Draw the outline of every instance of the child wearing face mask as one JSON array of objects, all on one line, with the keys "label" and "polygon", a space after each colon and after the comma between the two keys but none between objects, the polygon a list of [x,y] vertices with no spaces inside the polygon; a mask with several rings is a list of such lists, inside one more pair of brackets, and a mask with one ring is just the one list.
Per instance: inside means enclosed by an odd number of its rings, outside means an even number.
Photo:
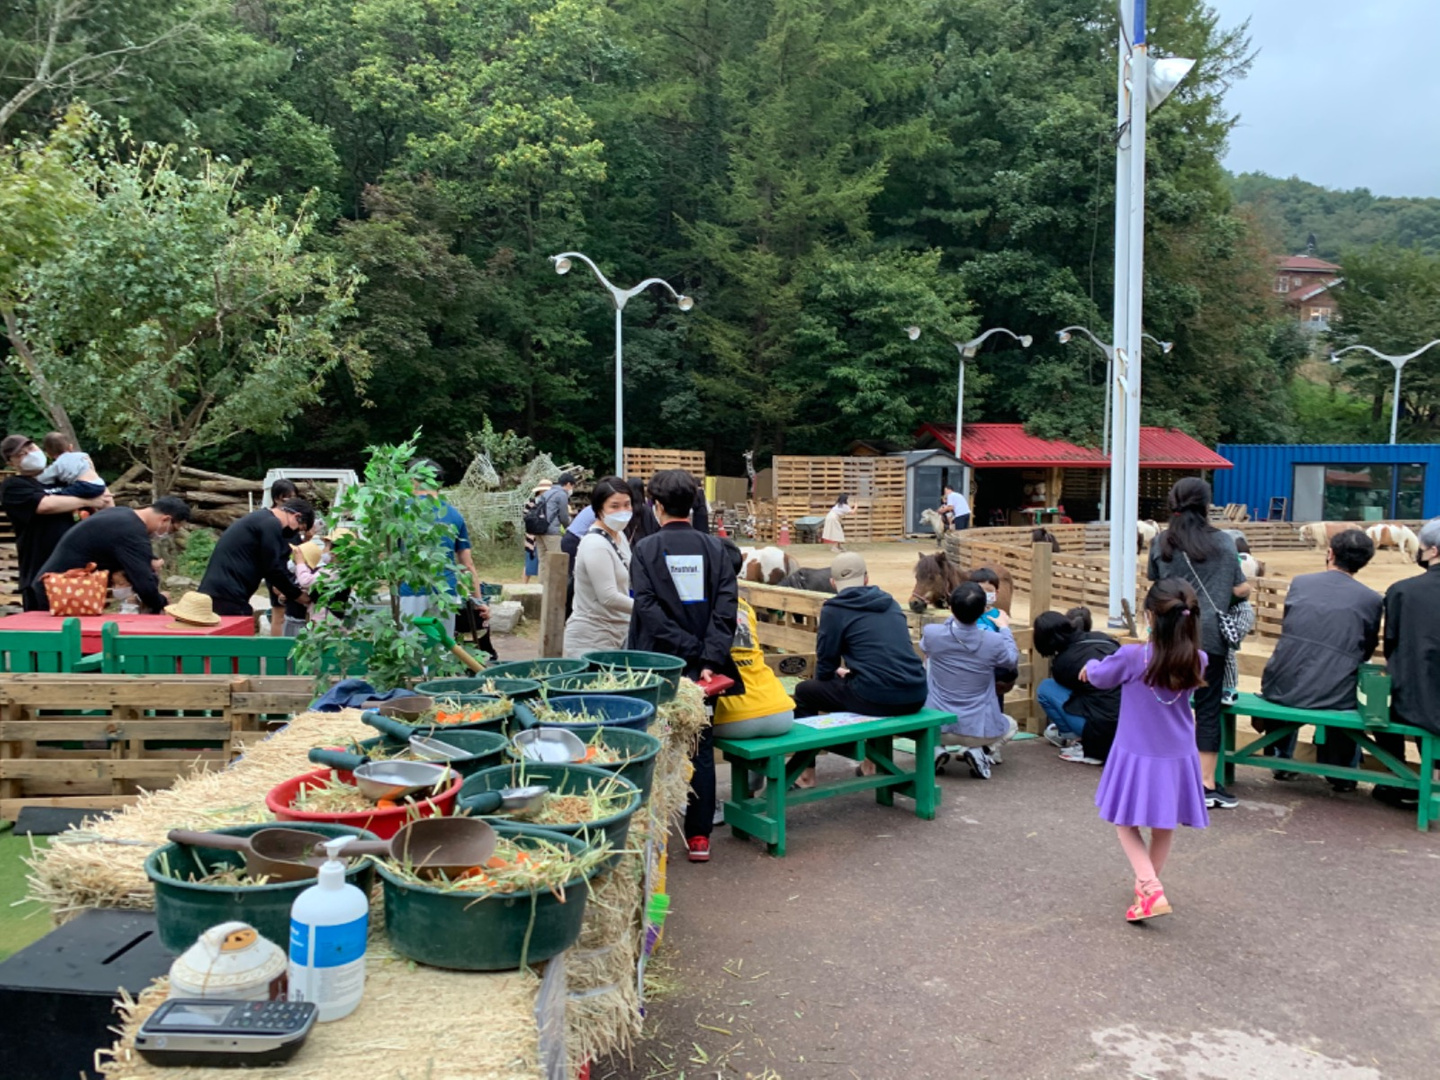
[{"label": "child wearing face mask", "polygon": [[99,498],[107,492],[107,485],[95,469],[89,455],[77,450],[72,442],[60,432],[51,432],[43,438],[41,455],[51,461],[35,479],[54,494],[85,499]]},{"label": "child wearing face mask", "polygon": [[630,488],[624,479],[612,476],[598,480],[590,497],[595,521],[579,542],[575,558],[573,611],[566,623],[563,656],[579,659],[585,652],[622,649],[628,633],[633,601],[630,590],[631,547],[625,532],[633,517]]}]

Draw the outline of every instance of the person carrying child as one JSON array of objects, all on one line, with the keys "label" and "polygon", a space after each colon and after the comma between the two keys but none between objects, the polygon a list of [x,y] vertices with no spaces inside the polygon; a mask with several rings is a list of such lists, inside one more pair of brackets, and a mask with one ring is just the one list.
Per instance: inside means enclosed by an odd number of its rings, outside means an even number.
[{"label": "person carrying child", "polygon": [[78,451],[72,441],[62,433],[52,431],[43,438],[41,446],[51,463],[35,478],[53,494],[83,499],[93,499],[103,497],[108,490],[106,482],[99,476],[88,454]]},{"label": "person carrying child", "polygon": [[[1095,796],[1101,818],[1116,825],[1119,841],[1134,870],[1135,901],[1125,914],[1132,923],[1171,913],[1160,878],[1177,826],[1205,827],[1209,824],[1190,695],[1203,685],[1208,657],[1200,648],[1200,608],[1194,588],[1181,579],[1163,579],[1152,585],[1143,604],[1150,638],[1144,645],[1125,645],[1108,658],[1088,661],[1079,677],[1097,689],[1122,688],[1118,729]],[[1150,828],[1148,848],[1140,828]]]}]

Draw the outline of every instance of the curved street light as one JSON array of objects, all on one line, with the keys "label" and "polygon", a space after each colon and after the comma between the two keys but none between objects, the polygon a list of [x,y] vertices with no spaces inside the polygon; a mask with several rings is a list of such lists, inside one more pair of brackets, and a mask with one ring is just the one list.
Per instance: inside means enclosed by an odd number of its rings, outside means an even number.
[{"label": "curved street light", "polygon": [[[983,341],[996,334],[1005,334],[1017,341],[1024,348],[1029,348],[1033,339],[1029,334],[1021,335],[1001,326],[986,330],[978,336],[965,342],[952,342],[959,352],[960,360],[957,382],[957,404],[954,445],[954,455],[964,471],[964,494],[969,497],[969,481],[968,468],[961,459],[964,383],[966,360],[975,358]],[[923,332],[918,325],[910,325],[904,331],[911,341],[917,341]]]},{"label": "curved street light", "polygon": [[1395,378],[1393,392],[1392,413],[1389,442],[1392,446],[1397,443],[1398,420],[1400,400],[1401,375],[1403,368],[1408,361],[1417,357],[1436,345],[1440,345],[1440,339],[1436,339],[1408,354],[1400,356],[1385,354],[1363,344],[1353,345],[1337,351],[1332,349],[1329,354],[1330,363],[1339,363],[1339,357],[1348,352],[1362,350],[1390,363],[1395,369]]},{"label": "curved street light", "polygon": [[662,278],[647,278],[629,290],[621,289],[610,282],[591,259],[581,253],[571,251],[549,257],[558,275],[565,275],[573,268],[575,259],[586,265],[610,294],[615,310],[615,476],[624,477],[623,392],[623,349],[622,316],[627,302],[653,284],[662,286],[675,300],[680,311],[690,311],[694,305],[693,298],[680,293]]}]

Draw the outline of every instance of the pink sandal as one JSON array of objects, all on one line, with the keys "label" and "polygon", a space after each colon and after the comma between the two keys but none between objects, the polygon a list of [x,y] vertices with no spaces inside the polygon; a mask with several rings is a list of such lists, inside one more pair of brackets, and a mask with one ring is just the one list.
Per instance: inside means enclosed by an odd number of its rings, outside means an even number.
[{"label": "pink sandal", "polygon": [[1159,887],[1149,894],[1142,894],[1137,889],[1137,900],[1127,911],[1126,916],[1128,922],[1139,922],[1155,917],[1172,913],[1172,908],[1165,896],[1163,887]]}]

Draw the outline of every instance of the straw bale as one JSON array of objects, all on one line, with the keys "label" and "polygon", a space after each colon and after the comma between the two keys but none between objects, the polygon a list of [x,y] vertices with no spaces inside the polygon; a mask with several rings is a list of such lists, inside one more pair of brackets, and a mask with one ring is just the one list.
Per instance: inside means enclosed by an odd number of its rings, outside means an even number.
[{"label": "straw bale", "polygon": [[[538,1031],[533,1010],[540,980],[528,971],[483,975],[418,967],[400,959],[372,941],[364,996],[357,1010],[344,1020],[317,1025],[298,1055],[279,1071],[288,1080],[333,1080],[337,1077],[364,1077],[368,1080],[539,1080]],[[122,1004],[123,1034],[111,1051],[102,1051],[101,1071],[105,1080],[222,1080],[233,1075],[233,1069],[154,1067],[133,1052],[133,1037],[143,1019],[162,1003],[168,991],[168,980],[160,979],[135,1001]]]},{"label": "straw bale", "polygon": [[152,909],[153,891],[143,871],[144,858],[175,828],[207,830],[219,827],[273,820],[263,801],[272,787],[311,768],[305,754],[316,745],[336,745],[373,736],[374,732],[360,723],[358,709],[331,713],[305,712],[264,740],[250,745],[245,755],[225,769],[192,775],[165,790],[147,793],[134,803],[113,813],[86,819],[79,828],[58,835],[48,851],[30,863],[28,898],[51,905],[53,918],[61,924],[87,908],[98,907]]}]

